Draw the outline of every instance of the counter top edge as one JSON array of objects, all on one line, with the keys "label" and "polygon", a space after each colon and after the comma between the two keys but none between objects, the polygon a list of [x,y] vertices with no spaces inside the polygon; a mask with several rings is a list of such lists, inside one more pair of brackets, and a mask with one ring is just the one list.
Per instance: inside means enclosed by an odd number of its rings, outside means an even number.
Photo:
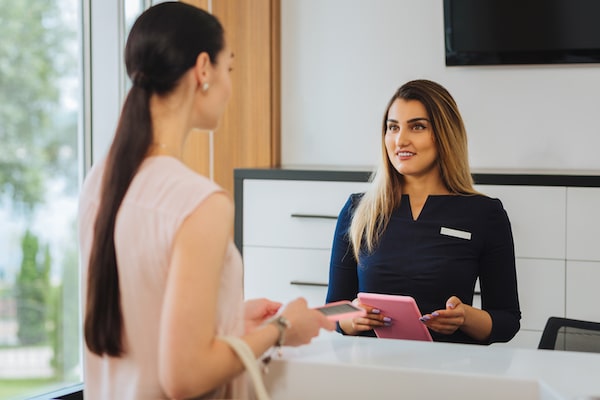
[{"label": "counter top edge", "polygon": [[[600,176],[586,173],[575,173],[574,174],[530,172],[503,171],[485,172],[474,171],[472,174],[475,184],[501,185],[542,186],[587,187],[600,187]],[[234,180],[257,179],[292,180],[325,181],[350,181],[367,182],[374,171],[366,169],[312,169],[278,168],[239,168],[234,170]]]}]

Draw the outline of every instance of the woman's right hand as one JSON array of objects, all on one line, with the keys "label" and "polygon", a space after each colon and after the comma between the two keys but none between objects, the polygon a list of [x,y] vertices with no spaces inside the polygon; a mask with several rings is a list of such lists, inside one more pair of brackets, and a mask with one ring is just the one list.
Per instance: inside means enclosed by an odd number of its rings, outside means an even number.
[{"label": "woman's right hand", "polygon": [[298,346],[310,343],[311,340],[318,335],[321,328],[331,331],[335,329],[335,322],[328,320],[324,314],[314,309],[308,308],[305,298],[299,298],[286,305],[281,313],[292,325],[286,331],[285,336],[284,345],[289,346]]},{"label": "woman's right hand", "polygon": [[357,306],[362,308],[367,312],[364,316],[347,319],[339,321],[339,325],[346,335],[356,335],[362,332],[371,330],[376,327],[389,326],[392,324],[392,319],[382,314],[380,310],[371,306],[361,303],[359,299],[355,299],[352,303]]}]

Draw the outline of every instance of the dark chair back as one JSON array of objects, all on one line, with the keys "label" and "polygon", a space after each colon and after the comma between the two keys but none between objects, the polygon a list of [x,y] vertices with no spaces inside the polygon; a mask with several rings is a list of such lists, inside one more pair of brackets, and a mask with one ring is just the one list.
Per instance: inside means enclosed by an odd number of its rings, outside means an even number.
[{"label": "dark chair back", "polygon": [[591,352],[600,353],[600,323],[566,318],[554,317],[550,317],[547,322],[537,349],[559,350],[568,351]]}]

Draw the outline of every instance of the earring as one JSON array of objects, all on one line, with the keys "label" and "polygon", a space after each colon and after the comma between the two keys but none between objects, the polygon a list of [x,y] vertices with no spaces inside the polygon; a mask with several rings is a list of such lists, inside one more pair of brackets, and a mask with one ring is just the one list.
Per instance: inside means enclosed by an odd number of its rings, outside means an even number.
[{"label": "earring", "polygon": [[204,82],[202,85],[202,91],[205,92],[209,89],[209,85],[210,86],[208,82]]}]

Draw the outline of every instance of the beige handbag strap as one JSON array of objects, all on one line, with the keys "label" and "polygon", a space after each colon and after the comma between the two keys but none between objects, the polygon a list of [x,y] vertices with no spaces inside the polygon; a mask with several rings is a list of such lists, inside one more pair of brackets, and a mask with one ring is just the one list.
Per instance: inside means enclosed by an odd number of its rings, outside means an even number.
[{"label": "beige handbag strap", "polygon": [[270,400],[270,397],[265,387],[259,366],[253,352],[245,341],[237,337],[231,336],[219,336],[218,339],[222,340],[228,344],[236,353],[244,365],[253,383],[257,400]]}]

